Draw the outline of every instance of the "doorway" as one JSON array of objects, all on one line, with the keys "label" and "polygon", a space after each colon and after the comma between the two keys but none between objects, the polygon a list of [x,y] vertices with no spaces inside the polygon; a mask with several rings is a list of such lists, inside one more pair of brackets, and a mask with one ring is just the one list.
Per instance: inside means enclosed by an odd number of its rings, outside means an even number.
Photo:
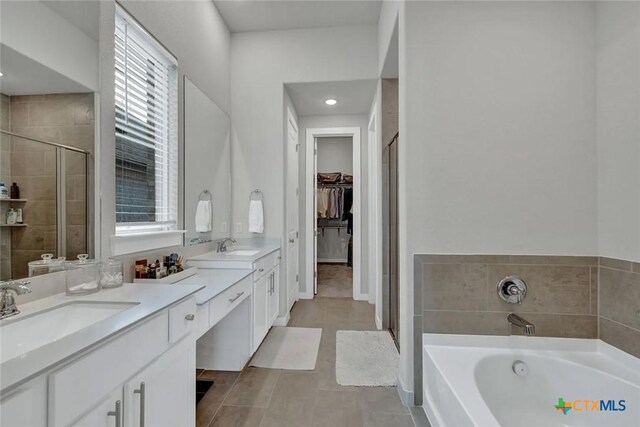
[{"label": "doorway", "polygon": [[317,225],[316,254],[316,268],[317,274],[315,295],[322,297],[330,297],[353,298],[353,292],[353,137],[318,137],[315,142],[316,150],[316,208],[311,219]]},{"label": "doorway", "polygon": [[[313,283],[313,293],[309,298],[326,293],[337,296],[348,295],[355,300],[365,300],[369,297],[362,295],[360,279],[361,257],[361,211],[360,146],[360,128],[309,128],[306,132],[306,194],[313,196],[306,198],[305,217],[313,220],[306,222],[306,260],[306,283]],[[351,151],[351,168],[346,167],[344,155],[332,165],[331,159],[336,157],[336,152],[344,153],[344,149],[350,145]],[[335,283],[349,278],[351,272],[351,288],[350,293],[345,289],[344,282],[339,286]],[[335,168],[325,175],[320,168]],[[335,170],[336,166],[339,169],[345,169],[351,173]],[[318,172],[323,173],[324,178],[319,180]],[[325,289],[318,289],[320,279],[320,286],[325,285]],[[345,200],[346,195],[352,200]],[[319,150],[323,150],[318,157]],[[351,202],[349,207],[346,202]]]}]

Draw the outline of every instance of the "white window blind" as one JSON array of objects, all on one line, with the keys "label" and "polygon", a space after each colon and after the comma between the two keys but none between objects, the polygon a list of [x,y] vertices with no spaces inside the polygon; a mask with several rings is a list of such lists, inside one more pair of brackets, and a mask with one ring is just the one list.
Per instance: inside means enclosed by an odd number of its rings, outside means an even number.
[{"label": "white window blind", "polygon": [[177,60],[122,9],[118,7],[116,11],[115,40],[116,192],[116,210],[117,234],[126,234],[131,232],[175,230],[177,225],[178,196],[177,87]]}]

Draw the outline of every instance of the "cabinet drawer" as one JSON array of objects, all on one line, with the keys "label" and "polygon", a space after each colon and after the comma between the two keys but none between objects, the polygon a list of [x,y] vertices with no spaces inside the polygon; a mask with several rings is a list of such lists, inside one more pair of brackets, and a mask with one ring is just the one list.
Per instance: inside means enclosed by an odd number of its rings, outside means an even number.
[{"label": "cabinet drawer", "polygon": [[194,329],[196,312],[197,312],[195,298],[190,298],[175,305],[169,309],[169,342],[173,344],[188,334]]},{"label": "cabinet drawer", "polygon": [[281,254],[280,250],[278,250],[271,254],[273,262],[270,267],[274,267],[280,264],[281,258]]},{"label": "cabinet drawer", "polygon": [[281,257],[280,250],[274,252],[259,259],[255,263],[255,271],[253,275],[254,281],[256,282],[262,278],[268,272],[275,266],[279,265]]},{"label": "cabinet drawer", "polygon": [[251,277],[247,277],[229,288],[214,298],[210,302],[210,309],[209,313],[210,327],[212,327],[222,319],[227,314],[248,297],[252,294],[253,284]]},{"label": "cabinet drawer", "polygon": [[49,426],[67,426],[88,409],[94,407],[111,392],[168,348],[168,310],[164,310],[152,318],[88,354],[53,373],[49,377]]},{"label": "cabinet drawer", "polygon": [[255,282],[259,281],[262,277],[266,275],[267,271],[270,270],[267,257],[264,257],[259,259],[254,263],[255,269],[255,270],[253,274],[253,281]]}]

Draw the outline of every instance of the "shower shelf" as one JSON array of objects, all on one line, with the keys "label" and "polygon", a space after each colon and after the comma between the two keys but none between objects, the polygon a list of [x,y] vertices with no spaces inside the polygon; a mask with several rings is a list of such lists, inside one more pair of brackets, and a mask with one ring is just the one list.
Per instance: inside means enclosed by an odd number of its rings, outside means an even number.
[{"label": "shower shelf", "polygon": [[11,202],[22,203],[26,203],[27,201],[27,199],[0,199],[0,202]]},{"label": "shower shelf", "polygon": [[28,227],[28,224],[0,224],[0,227]]}]

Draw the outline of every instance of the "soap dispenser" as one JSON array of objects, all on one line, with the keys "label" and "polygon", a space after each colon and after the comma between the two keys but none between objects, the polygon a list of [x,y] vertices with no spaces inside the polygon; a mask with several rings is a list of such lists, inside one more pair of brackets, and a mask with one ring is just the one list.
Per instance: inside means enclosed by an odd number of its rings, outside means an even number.
[{"label": "soap dispenser", "polygon": [[9,198],[9,194],[8,190],[5,186],[4,182],[0,181],[0,199],[7,199]]}]

